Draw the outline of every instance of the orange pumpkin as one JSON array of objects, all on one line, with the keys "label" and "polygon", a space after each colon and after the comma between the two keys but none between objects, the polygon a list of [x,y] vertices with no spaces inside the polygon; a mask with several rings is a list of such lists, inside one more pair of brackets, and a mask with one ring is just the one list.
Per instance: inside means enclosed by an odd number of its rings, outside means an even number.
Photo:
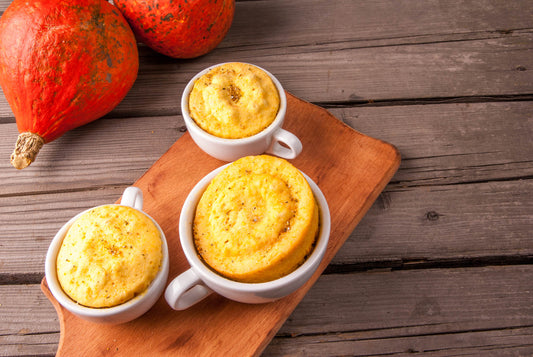
[{"label": "orange pumpkin", "polygon": [[157,52],[173,58],[194,58],[205,54],[213,50],[223,39],[229,30],[233,20],[235,9],[235,0],[146,0],[142,1],[122,0],[114,0],[115,4],[125,17],[139,40]]},{"label": "orange pumpkin", "polygon": [[10,161],[18,170],[28,166],[34,159],[42,145],[52,141],[68,131],[97,119],[109,112],[120,103],[132,86],[137,76],[139,63],[136,40],[127,22],[116,8],[105,0],[14,0],[0,18],[0,85],[15,116],[20,134]]}]

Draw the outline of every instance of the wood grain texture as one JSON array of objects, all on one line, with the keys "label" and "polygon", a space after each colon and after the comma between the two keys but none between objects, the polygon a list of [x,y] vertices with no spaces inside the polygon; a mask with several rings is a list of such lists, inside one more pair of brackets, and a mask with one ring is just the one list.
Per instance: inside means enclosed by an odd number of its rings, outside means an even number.
[{"label": "wood grain texture", "polygon": [[[530,102],[499,102],[497,103],[465,103],[410,105],[395,105],[383,107],[337,108],[329,109],[334,115],[355,129],[382,140],[394,142],[402,154],[402,164],[394,179],[395,185],[409,187],[493,181],[533,176],[533,107]],[[416,136],[412,135],[413,131],[417,132]]]},{"label": "wood grain texture", "polygon": [[[146,117],[122,119],[102,119],[69,132],[57,140],[46,145],[40,152],[36,161],[26,170],[19,171],[13,169],[8,160],[0,160],[0,176],[13,184],[0,187],[0,197],[21,194],[55,192],[63,190],[68,183],[70,190],[93,190],[111,186],[130,184],[140,177],[184,132],[182,116],[162,117]],[[3,129],[0,135],[0,157],[9,157],[14,145],[11,138],[18,136],[15,123],[0,125]]]},{"label": "wood grain texture", "polygon": [[[515,266],[511,267],[491,267],[447,270],[443,269],[434,270],[386,272],[328,276],[323,276],[292,315],[301,319],[289,319],[280,332],[280,336],[265,350],[265,356],[295,355],[300,356],[329,356],[348,355],[353,356],[386,355],[398,356],[410,353],[425,353],[431,356],[469,355],[474,356],[499,356],[508,354],[525,356],[533,353],[533,296],[530,292],[533,270],[531,266]],[[314,300],[314,296],[320,296],[319,288],[325,291],[337,291],[328,303],[328,312],[324,314],[324,301]],[[327,335],[315,335],[324,329],[331,332]]]},{"label": "wood grain texture", "polygon": [[533,352],[531,341],[533,337],[533,327],[519,328],[458,332],[447,332],[443,334],[428,334],[424,332],[418,334],[387,338],[387,343],[383,343],[383,338],[360,338],[358,333],[340,333],[323,336],[319,339],[315,337],[303,337],[291,339],[289,344],[282,339],[275,339],[263,356],[300,356],[305,357],[350,356],[376,356],[380,355],[393,356],[406,356],[418,353],[434,357],[438,356],[445,357],[458,355],[465,356],[487,356],[491,357],[512,356],[530,356]]},{"label": "wood grain texture", "polygon": [[[509,355],[532,354],[533,297],[530,293],[531,285],[527,278],[533,275],[532,266],[518,266],[498,267],[490,266],[481,268],[433,269],[410,271],[388,271],[322,275],[306,295],[264,352],[264,356],[294,355],[299,356],[324,356],[386,354],[401,355],[409,350],[428,354],[448,356],[455,353],[470,355],[501,355],[508,351]],[[0,286],[4,324],[0,332],[4,338],[2,355],[16,355],[24,344],[27,355],[54,355],[59,341],[59,324],[55,310],[36,285]],[[111,350],[120,344],[109,346]],[[153,339],[150,334],[145,339]]]},{"label": "wood grain texture", "polygon": [[533,241],[530,236],[533,231],[533,222],[531,215],[533,204],[530,198],[533,191],[533,183],[530,179],[509,182],[485,183],[455,187],[445,186],[436,186],[424,189],[401,189],[385,192],[354,232],[346,243],[346,250],[340,251],[336,258],[342,264],[372,261],[364,257],[371,257],[377,261],[414,260],[438,261],[460,257],[474,259],[481,257],[533,256]]}]

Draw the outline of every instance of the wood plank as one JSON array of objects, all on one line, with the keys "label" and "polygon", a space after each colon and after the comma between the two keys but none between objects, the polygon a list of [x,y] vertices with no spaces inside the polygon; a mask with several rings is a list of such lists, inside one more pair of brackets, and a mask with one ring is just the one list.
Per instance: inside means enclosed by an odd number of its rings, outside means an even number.
[{"label": "wood plank", "polygon": [[59,330],[59,322],[53,306],[41,291],[38,284],[32,285],[0,285],[0,307],[2,318],[0,326],[0,355],[5,356],[51,356],[55,354],[60,337]]},{"label": "wood plank", "polygon": [[[172,108],[172,113],[180,111],[174,98],[176,94],[180,96],[187,81],[196,73],[209,65],[230,60],[254,63],[267,69],[277,76],[287,91],[310,102],[334,102],[465,96],[482,96],[532,94],[533,72],[516,68],[533,68],[533,32],[517,32],[511,36],[489,39],[443,42],[438,40],[424,45],[372,46],[359,48],[349,41],[322,45],[313,43],[306,46],[284,47],[282,52],[271,49],[259,50],[252,46],[239,50],[232,48],[232,52],[215,51],[198,60],[185,63],[176,70],[174,64],[160,64],[155,72],[142,66],[138,81],[123,103],[118,106],[116,111],[150,113],[161,108]],[[150,108],[150,103],[154,103],[158,106]]]},{"label": "wood plank", "polygon": [[[383,107],[345,107],[328,109],[332,114],[353,128],[367,135],[392,143],[401,151],[403,161],[393,180],[403,186],[436,185],[522,178],[533,176],[533,146],[530,139],[533,135],[533,106],[531,101],[519,102],[434,104],[428,105],[395,105]],[[68,133],[56,141],[45,145],[35,162],[29,168],[19,171],[13,169],[8,160],[18,133],[14,124],[0,124],[0,175],[4,183],[0,188],[0,196],[63,190],[66,184],[71,190],[130,184],[143,174],[183,133],[184,123],[181,116],[113,119],[102,119]]]},{"label": "wood plank", "polygon": [[69,190],[84,189],[93,189],[105,186],[124,186],[132,183],[142,175],[184,133],[184,123],[181,116],[117,119],[102,119],[71,131],[55,141],[45,145],[32,165],[26,169],[18,171],[8,162],[18,134],[15,124],[0,124],[0,176],[5,184],[0,187],[0,195],[24,194],[63,190],[67,186]]},{"label": "wood plank", "polygon": [[[474,356],[531,355],[533,351],[533,297],[531,293],[533,273],[533,266],[494,267],[459,269],[436,269],[323,276],[279,332],[286,338],[275,339],[266,350],[264,356],[293,355],[311,356],[362,355],[402,355],[406,353],[425,352],[432,356],[469,355]],[[329,331],[329,335],[323,335],[323,331]],[[329,297],[325,303],[323,296]]]},{"label": "wood plank", "polygon": [[[263,356],[296,355],[312,356],[357,355],[388,353],[401,355],[409,350],[427,353],[434,356],[455,354],[460,355],[529,355],[533,350],[531,340],[533,333],[533,296],[530,292],[533,266],[496,267],[416,270],[323,275],[305,297],[264,352]],[[38,285],[0,285],[3,320],[0,343],[0,349],[7,355],[54,354],[59,339],[59,325],[54,309],[38,290]]]},{"label": "wood plank", "polygon": [[405,261],[434,261],[456,259],[460,260],[487,257],[533,256],[533,241],[530,236],[533,231],[532,211],[533,180],[524,180],[481,183],[410,188],[397,188],[386,191],[374,205],[354,231],[343,247],[337,254],[334,262],[338,264],[357,264],[378,261],[400,262]]},{"label": "wood plank", "polygon": [[[295,0],[288,3],[284,0],[250,1],[241,1],[237,0],[234,20],[231,29],[218,49],[226,51],[241,46],[253,46],[261,48],[270,48],[276,43],[285,43],[290,46],[309,44],[311,42],[319,44],[331,42],[334,37],[337,41],[355,41],[369,45],[366,41],[373,41],[382,45],[396,45],[400,43],[415,43],[430,42],[429,36],[473,36],[477,33],[481,33],[485,36],[492,35],[510,34],[515,30],[532,28],[532,20],[530,14],[533,5],[527,0],[516,0],[510,3],[502,0],[475,0],[467,3],[455,0],[444,5],[437,0],[419,2],[407,0],[378,0],[370,2],[358,0],[338,0],[334,2],[319,0]],[[0,12],[4,11],[12,0],[0,0]]]},{"label": "wood plank", "polygon": [[[450,259],[465,260],[486,257],[508,257],[514,255],[525,257],[533,254],[533,244],[531,240],[533,203],[530,198],[533,192],[533,180],[519,180],[515,181],[492,182],[455,186],[412,187],[385,191],[372,207],[338,252],[333,260],[334,265],[356,264],[360,266],[376,263],[394,266],[405,261],[424,260],[429,262]],[[0,198],[0,226],[5,227],[5,231],[0,237],[0,261],[2,268],[3,279],[15,279],[19,275],[30,275],[43,274],[44,256],[50,241],[61,225],[76,213],[97,204],[112,202],[119,198],[124,186],[94,190],[44,194],[33,196]]]},{"label": "wood plank", "polygon": [[231,30],[219,48],[223,49],[246,45],[262,48],[270,48],[277,43],[285,43],[291,46],[304,45],[312,43],[321,44],[332,42],[353,42],[355,46],[395,45],[409,43],[426,43],[435,40],[435,36],[457,36],[446,38],[449,40],[475,36],[480,33],[486,36],[512,32],[513,30],[531,28],[533,23],[530,15],[532,6],[527,0],[518,0],[511,3],[500,0],[477,0],[466,3],[456,0],[443,4],[437,0],[431,0],[422,2],[406,0],[377,0],[372,2],[356,0],[342,0],[330,1],[316,0],[270,1],[243,2],[238,1],[234,20]]},{"label": "wood plank", "polygon": [[393,180],[403,187],[408,186],[450,184],[533,177],[533,101],[519,102],[434,104],[428,105],[395,105],[383,107],[362,107],[330,108],[330,112],[353,128],[366,134],[395,144],[402,154],[402,165]]},{"label": "wood plank", "polygon": [[359,333],[336,333],[332,335],[325,335],[287,339],[275,339],[267,348],[262,357],[287,356],[324,357],[347,356],[376,356],[380,355],[393,356],[404,356],[419,353],[432,357],[469,356],[499,357],[504,356],[531,356],[533,352],[533,326],[524,328],[509,328],[502,330],[455,332],[442,334],[416,335],[389,338],[385,341],[380,338],[361,338]]},{"label": "wood plank", "polygon": [[280,330],[278,335],[287,337],[319,334],[324,331],[332,333],[347,331],[357,333],[360,338],[383,338],[422,335],[426,334],[457,333],[470,331],[526,327],[533,327],[533,295],[530,290],[533,286],[533,265],[517,265],[515,266],[492,266],[472,268],[406,270],[367,272],[323,275],[298,307]]}]

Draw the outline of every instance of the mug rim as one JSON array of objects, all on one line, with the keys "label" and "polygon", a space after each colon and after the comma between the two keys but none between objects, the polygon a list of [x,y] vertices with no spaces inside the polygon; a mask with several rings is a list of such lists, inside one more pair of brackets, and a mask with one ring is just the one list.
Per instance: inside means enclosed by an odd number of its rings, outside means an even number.
[{"label": "mug rim", "polygon": [[[281,128],[285,118],[287,106],[287,101],[285,91],[280,81],[269,71],[257,65],[251,63],[236,61],[230,61],[213,65],[206,68],[199,72],[189,80],[183,91],[181,98],[181,113],[187,127],[195,131],[195,133],[205,139],[219,144],[232,145],[247,144],[263,138],[269,135],[278,128]],[[279,108],[275,118],[268,126],[256,134],[242,138],[222,138],[215,135],[211,134],[200,127],[190,115],[189,107],[188,103],[190,94],[196,80],[216,67],[232,63],[238,63],[253,66],[265,72],[270,78],[274,84],[278,92],[280,100]]]},{"label": "mug rim", "polygon": [[311,269],[316,269],[320,263],[327,249],[331,227],[331,219],[328,205],[324,195],[318,186],[310,177],[300,170],[298,170],[305,178],[309,184],[319,207],[320,223],[320,230],[312,252],[299,267],[290,273],[274,280],[258,283],[246,283],[229,279],[213,271],[198,255],[194,242],[192,231],[192,223],[197,204],[210,182],[217,174],[232,163],[228,163],[212,171],[203,177],[192,189],[184,202],[179,222],[180,244],[191,268],[205,284],[217,292],[218,286],[240,293],[260,293],[279,289],[298,281],[307,275]]},{"label": "mug rim", "polygon": [[[131,206],[120,204],[103,204],[83,210],[67,221],[57,232],[51,242],[47,251],[45,263],[45,275],[48,287],[50,291],[57,301],[65,308],[73,313],[83,317],[96,318],[101,318],[118,316],[127,311],[132,311],[141,306],[143,302],[159,290],[163,290],[166,284],[168,278],[169,266],[169,261],[168,244],[164,232],[158,223],[149,215],[144,211]],[[57,256],[66,235],[71,226],[80,216],[93,209],[107,206],[121,206],[130,208],[140,212],[152,220],[156,227],[159,231],[162,244],[162,260],[160,268],[158,272],[147,288],[140,294],[120,304],[109,307],[91,307],[79,304],[65,293],[57,277]]]}]

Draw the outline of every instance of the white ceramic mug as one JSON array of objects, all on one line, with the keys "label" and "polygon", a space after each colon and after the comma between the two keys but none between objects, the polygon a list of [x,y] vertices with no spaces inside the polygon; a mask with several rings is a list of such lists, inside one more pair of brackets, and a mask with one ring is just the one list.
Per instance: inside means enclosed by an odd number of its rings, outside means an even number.
[{"label": "white ceramic mug", "polygon": [[284,89],[279,81],[269,72],[255,65],[251,65],[260,69],[270,76],[278,91],[280,99],[280,106],[275,119],[269,126],[260,132],[250,137],[235,139],[220,138],[209,133],[200,128],[190,116],[188,103],[190,94],[197,79],[214,68],[227,63],[222,63],[210,67],[200,72],[192,78],[186,86],[181,98],[181,107],[182,113],[187,129],[195,143],[206,153],[218,159],[225,161],[234,161],[241,157],[265,153],[270,154],[287,159],[293,159],[299,155],[302,150],[302,144],[298,137],[286,130],[282,129],[282,125],[284,121],[287,107],[287,101]]},{"label": "white ceramic mug", "polygon": [[217,274],[204,263],[198,255],[194,243],[192,228],[197,203],[210,182],[227,164],[213,171],[199,181],[189,194],[184,203],[179,220],[179,230],[181,246],[191,268],[172,280],[165,291],[165,299],[172,308],[178,310],[184,310],[210,295],[213,291],[229,299],[245,303],[264,303],[279,299],[295,291],[308,281],[319,265],[323,257],[327,247],[330,231],[330,213],[325,197],[319,188],[308,176],[304,174],[313,192],[319,206],[320,216],[320,230],[314,250],[301,266],[289,274],[273,281],[261,283],[244,283],[231,280]]},{"label": "white ceramic mug", "polygon": [[45,264],[45,274],[47,283],[50,291],[57,301],[65,308],[72,313],[86,320],[97,323],[116,324],[127,322],[132,320],[142,315],[150,309],[156,302],[162,294],[165,288],[168,276],[169,266],[168,248],[166,239],[163,231],[154,219],[142,211],[143,201],[142,191],[136,187],[127,187],[123,194],[120,205],[129,206],[141,212],[153,221],[159,231],[162,243],[162,261],[160,269],[156,276],[149,286],[144,292],[133,298],[119,305],[106,308],[92,308],[81,305],[72,300],[62,289],[57,277],[56,259],[64,238],[74,221],[91,209],[83,211],[68,221],[56,234],[51,243],[47,252]]}]

